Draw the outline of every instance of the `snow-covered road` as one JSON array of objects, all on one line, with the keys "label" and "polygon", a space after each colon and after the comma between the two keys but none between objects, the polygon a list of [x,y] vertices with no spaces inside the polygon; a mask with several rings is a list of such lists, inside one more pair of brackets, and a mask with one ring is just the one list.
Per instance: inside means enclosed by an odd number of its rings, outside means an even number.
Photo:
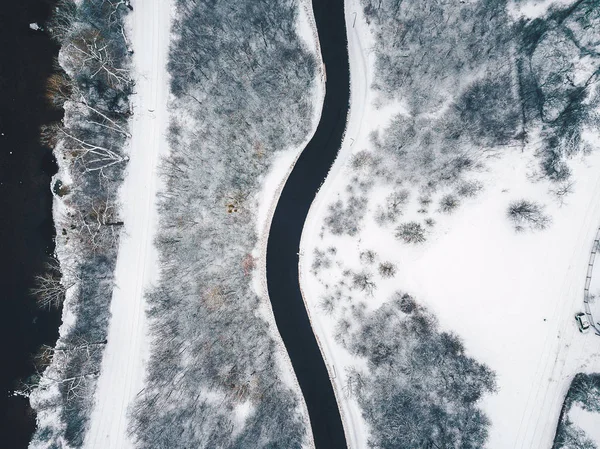
[{"label": "snow-covered road", "polygon": [[125,225],[125,231],[121,241],[115,274],[116,282],[111,307],[112,316],[109,327],[107,344],[95,396],[95,404],[84,447],[103,449],[125,449],[133,446],[126,434],[128,422],[127,414],[129,406],[143,386],[144,365],[148,352],[145,312],[145,290],[158,278],[157,253],[152,243],[157,223],[156,194],[159,185],[157,166],[160,159],[167,151],[166,141],[168,86],[167,62],[171,11],[171,2],[167,0],[145,0],[134,4],[134,10],[128,17],[133,56],[135,91],[133,98],[134,114],[131,125],[130,159],[120,197]]}]

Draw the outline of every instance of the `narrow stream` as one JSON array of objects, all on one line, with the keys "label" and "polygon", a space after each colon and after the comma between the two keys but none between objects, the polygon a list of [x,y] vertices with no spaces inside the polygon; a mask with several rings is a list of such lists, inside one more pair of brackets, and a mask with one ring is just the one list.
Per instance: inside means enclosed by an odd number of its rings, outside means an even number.
[{"label": "narrow stream", "polygon": [[0,337],[2,345],[0,380],[0,447],[18,449],[27,447],[35,426],[35,417],[26,398],[11,395],[18,382],[35,373],[31,355],[44,343],[53,345],[57,338],[61,312],[39,310],[29,292],[33,285],[34,277],[40,273],[54,249],[54,229],[51,212],[52,200],[50,189],[51,176],[56,172],[56,166],[50,149],[42,146],[39,141],[39,125],[60,119],[61,112],[50,109],[44,96],[46,81],[52,70],[52,63],[59,50],[47,34],[30,28],[29,24],[37,22],[42,25],[55,1],[51,0],[21,0],[3,2],[0,12],[0,279]]},{"label": "narrow stream", "polygon": [[298,253],[303,226],[311,204],[319,188],[324,181],[341,145],[349,104],[349,68],[343,0],[313,0],[313,7],[327,79],[322,115],[315,133],[297,162],[284,187],[272,221],[267,248],[267,278],[269,294],[277,325],[286,347],[306,402],[317,449],[342,449],[347,447],[342,422],[328,373],[307,315],[299,286],[298,269]]}]

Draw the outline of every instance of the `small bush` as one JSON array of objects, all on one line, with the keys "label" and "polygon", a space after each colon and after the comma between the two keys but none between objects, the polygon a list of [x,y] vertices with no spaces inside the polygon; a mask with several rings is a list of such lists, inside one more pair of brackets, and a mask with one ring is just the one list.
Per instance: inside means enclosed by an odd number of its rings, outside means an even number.
[{"label": "small bush", "polygon": [[331,267],[331,260],[327,256],[325,252],[315,248],[314,251],[314,256],[311,268],[313,273],[316,274],[320,271],[321,267],[326,269]]},{"label": "small bush", "polygon": [[389,262],[383,262],[379,264],[379,274],[384,278],[390,278],[394,277],[397,271],[396,267],[393,263]]},{"label": "small bush", "polygon": [[472,197],[476,196],[478,192],[482,189],[482,184],[477,181],[466,181],[461,183],[457,189],[457,194],[462,197]]},{"label": "small bush", "polygon": [[422,243],[426,241],[425,234],[425,230],[421,224],[416,222],[408,222],[400,225],[396,230],[396,238],[400,239],[406,243],[415,244]]},{"label": "small bush", "polygon": [[519,200],[510,204],[507,213],[508,217],[512,222],[516,231],[520,232],[527,229],[532,230],[542,230],[548,227],[551,222],[550,216],[544,213],[544,206],[525,200]]},{"label": "small bush", "polygon": [[352,286],[371,295],[374,291],[376,289],[376,285],[372,278],[371,274],[366,272],[361,272],[359,273],[355,273],[352,278]]},{"label": "small bush", "polygon": [[359,256],[362,263],[370,264],[374,263],[375,260],[377,255],[374,251],[370,250],[366,250],[366,251],[361,252]]},{"label": "small bush", "polygon": [[451,194],[446,194],[448,195],[443,196],[441,200],[440,201],[440,206],[439,210],[444,213],[448,214],[453,212],[458,206],[459,205],[459,201],[455,196]]},{"label": "small bush", "polygon": [[348,235],[353,236],[357,234],[362,220],[366,211],[367,201],[366,197],[351,196],[345,204],[342,200],[338,200],[330,205],[325,221],[325,225],[332,234],[337,235]]}]

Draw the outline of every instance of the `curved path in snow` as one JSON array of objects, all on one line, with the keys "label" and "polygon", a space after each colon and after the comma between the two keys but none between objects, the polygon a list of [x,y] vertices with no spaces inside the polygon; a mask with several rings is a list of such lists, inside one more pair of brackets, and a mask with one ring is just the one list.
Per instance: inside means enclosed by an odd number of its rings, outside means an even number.
[{"label": "curved path in snow", "polygon": [[156,194],[159,188],[158,162],[168,151],[166,139],[168,87],[167,63],[171,13],[171,0],[147,0],[135,3],[133,11],[128,15],[131,43],[135,51],[133,58],[136,92],[132,99],[135,112],[131,124],[130,158],[125,179],[120,194],[126,233],[121,238],[115,273],[115,287],[111,304],[111,315],[106,346],[95,396],[95,403],[83,449],[128,449],[134,446],[127,432],[129,406],[143,387],[144,365],[148,353],[146,332],[145,291],[158,277],[158,256],[153,241],[158,221]]},{"label": "curved path in snow", "polygon": [[313,8],[327,80],[322,115],[314,135],[300,156],[283,189],[272,220],[267,247],[267,280],[269,295],[277,325],[291,360],[307,406],[316,447],[320,449],[343,449],[347,446],[339,410],[329,376],[307,314],[299,283],[298,256],[301,236],[305,220],[313,199],[327,175],[341,145],[348,113],[350,89],[347,43],[343,0],[313,0]]}]

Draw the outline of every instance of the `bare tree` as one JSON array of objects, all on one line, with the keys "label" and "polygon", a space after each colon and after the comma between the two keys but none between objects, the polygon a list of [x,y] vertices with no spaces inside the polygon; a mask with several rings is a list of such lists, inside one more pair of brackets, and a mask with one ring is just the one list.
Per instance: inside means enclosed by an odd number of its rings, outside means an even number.
[{"label": "bare tree", "polygon": [[63,126],[59,126],[55,129],[63,139],[65,152],[72,157],[74,161],[80,163],[84,169],[84,173],[98,172],[103,177],[105,169],[114,165],[127,162],[129,160],[128,156],[119,154],[117,151],[102,145],[97,145],[77,136],[74,131],[68,129]]},{"label": "bare tree", "polygon": [[118,60],[112,52],[108,42],[98,30],[90,29],[86,29],[81,31],[78,35],[73,38],[65,50],[69,53],[72,62],[77,70],[82,73],[89,72],[91,79],[98,77],[102,78],[113,88],[123,87],[130,84],[131,80],[128,69],[118,67]]},{"label": "bare tree", "polygon": [[397,269],[395,265],[393,263],[389,262],[383,262],[379,264],[379,271],[380,275],[384,278],[391,278],[395,276]]},{"label": "bare tree", "polygon": [[396,238],[403,240],[406,243],[411,243],[416,244],[425,242],[425,230],[421,224],[416,222],[408,222],[402,224],[396,228]]},{"label": "bare tree", "polygon": [[544,213],[544,206],[538,204],[530,201],[522,199],[511,203],[508,208],[507,215],[512,222],[516,231],[520,232],[526,229],[533,230],[542,230],[548,227],[551,222],[550,216]]},{"label": "bare tree", "polygon": [[92,200],[91,204],[86,211],[77,210],[73,218],[73,225],[81,243],[93,252],[116,246],[120,235],[120,230],[124,223],[118,219],[116,203],[110,199],[103,200]]},{"label": "bare tree", "polygon": [[66,292],[71,288],[76,285],[77,281],[71,276],[69,276],[72,280],[65,284],[58,262],[54,259],[46,265],[45,272],[35,277],[35,285],[30,292],[36,299],[40,307],[59,307],[64,301]]}]

